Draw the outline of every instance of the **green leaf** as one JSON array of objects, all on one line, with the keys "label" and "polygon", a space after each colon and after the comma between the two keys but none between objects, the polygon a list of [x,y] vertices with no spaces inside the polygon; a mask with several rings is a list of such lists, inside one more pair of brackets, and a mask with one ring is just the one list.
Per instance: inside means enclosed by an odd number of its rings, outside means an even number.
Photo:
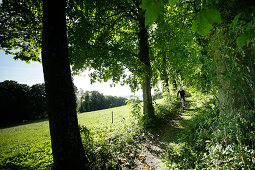
[{"label": "green leaf", "polygon": [[221,17],[221,16],[218,10],[214,9],[207,9],[204,13],[205,16],[210,24],[219,23],[221,23],[222,22]]},{"label": "green leaf", "polygon": [[220,14],[216,9],[208,9],[204,11],[199,13],[197,16],[198,17],[194,20],[193,21],[192,30],[203,36],[206,36],[210,31],[213,27],[212,24],[216,23],[220,23],[222,22]]},{"label": "green leaf", "polygon": [[238,47],[238,48],[242,48],[245,44],[250,43],[248,42],[255,38],[255,32],[253,31],[249,32],[247,32],[243,34],[239,37],[236,39],[236,43]]},{"label": "green leaf", "polygon": [[232,26],[233,28],[237,26],[238,21],[241,15],[241,13],[238,14],[238,16],[237,14],[231,24],[231,28]]},{"label": "green leaf", "polygon": [[171,6],[173,6],[179,3],[179,0],[169,0],[170,7]]},{"label": "green leaf", "polygon": [[145,18],[145,23],[146,25],[151,24],[154,22],[157,17],[163,10],[163,5],[161,0],[143,0],[142,3],[142,7],[145,11],[146,9]]},{"label": "green leaf", "polygon": [[205,36],[209,33],[212,28],[212,24],[210,24],[205,16],[206,15],[199,15],[196,20],[193,21],[192,29],[195,33],[196,32],[201,35]]},{"label": "green leaf", "polygon": [[236,39],[236,43],[238,47],[238,48],[242,48],[246,43],[248,39],[248,35],[246,34],[242,34],[241,36]]}]

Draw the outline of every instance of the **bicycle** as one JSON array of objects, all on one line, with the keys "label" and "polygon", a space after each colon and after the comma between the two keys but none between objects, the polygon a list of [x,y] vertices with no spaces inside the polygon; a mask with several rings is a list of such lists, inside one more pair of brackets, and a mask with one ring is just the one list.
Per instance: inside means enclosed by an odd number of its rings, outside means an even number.
[{"label": "bicycle", "polygon": [[184,105],[185,107],[184,102],[185,102],[183,97],[180,97],[180,112],[183,113],[184,109]]},{"label": "bicycle", "polygon": [[183,88],[182,86],[179,91],[177,93],[177,99],[180,94],[180,110],[182,114],[184,109],[185,96],[185,92]]}]

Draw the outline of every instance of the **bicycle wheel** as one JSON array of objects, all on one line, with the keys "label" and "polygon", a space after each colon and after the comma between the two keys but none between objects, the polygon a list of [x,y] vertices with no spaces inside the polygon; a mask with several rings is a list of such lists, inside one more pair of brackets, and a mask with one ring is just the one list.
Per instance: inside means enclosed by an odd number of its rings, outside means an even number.
[{"label": "bicycle wheel", "polygon": [[180,100],[180,112],[183,113],[184,105],[184,101],[182,97]]}]

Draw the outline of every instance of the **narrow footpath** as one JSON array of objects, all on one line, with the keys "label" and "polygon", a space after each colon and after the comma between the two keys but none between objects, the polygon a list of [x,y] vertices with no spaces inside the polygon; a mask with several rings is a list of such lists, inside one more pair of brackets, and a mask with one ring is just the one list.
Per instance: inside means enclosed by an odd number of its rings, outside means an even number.
[{"label": "narrow footpath", "polygon": [[184,121],[188,121],[192,117],[194,108],[196,104],[193,102],[188,98],[187,99],[183,113],[178,113],[176,117],[170,120],[169,120],[159,128],[158,128],[156,132],[148,132],[146,140],[142,143],[141,143],[138,151],[139,155],[139,160],[137,157],[134,161],[134,165],[130,168],[126,168],[128,169],[143,170],[149,170],[151,169],[156,170],[160,170],[169,169],[164,162],[164,155],[167,151],[167,147],[169,143],[173,142],[176,136],[181,130],[183,128],[180,124],[180,122]]}]

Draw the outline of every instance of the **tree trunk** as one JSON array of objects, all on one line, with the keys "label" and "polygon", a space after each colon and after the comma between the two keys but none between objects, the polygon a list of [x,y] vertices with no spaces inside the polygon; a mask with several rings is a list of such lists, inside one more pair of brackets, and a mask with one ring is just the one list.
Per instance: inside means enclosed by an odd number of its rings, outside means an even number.
[{"label": "tree trunk", "polygon": [[[252,100],[252,96],[253,90],[248,81],[243,78],[244,74],[249,75],[249,77],[254,77],[254,74],[252,74],[253,69],[252,62],[252,48],[246,48],[244,57],[237,53],[232,53],[221,47],[228,47],[230,43],[228,43],[230,38],[227,33],[228,29],[223,27],[216,30],[213,36],[211,37],[210,44],[216,67],[215,72],[217,76],[218,94],[218,98],[220,109],[222,113],[227,114],[235,110],[242,108],[242,107],[253,108]],[[231,48],[234,48],[234,44],[232,44]],[[238,67],[240,70],[234,68]],[[224,57],[228,55],[230,57]],[[235,59],[237,61],[232,61]]]},{"label": "tree trunk", "polygon": [[[253,1],[231,0],[227,1],[223,0],[219,0],[219,10],[221,14],[223,22],[220,28],[216,29],[214,33],[210,39],[211,52],[214,56],[215,63],[216,67],[215,71],[217,75],[218,87],[218,93],[219,105],[222,113],[228,114],[228,113],[240,108],[244,107],[251,107],[252,103],[250,100],[252,95],[252,90],[248,82],[244,79],[240,73],[241,70],[243,72],[241,73],[250,74],[248,70],[252,70],[252,66],[249,61],[252,61],[251,51],[248,47],[245,51],[245,56],[241,56],[238,52],[234,53],[231,53],[230,50],[226,50],[226,46],[227,47],[235,48],[235,44],[231,42],[231,38],[228,33],[229,29],[228,27],[229,25],[237,14],[246,10],[250,7],[254,6],[255,2]],[[243,68],[239,71],[236,70],[236,64],[238,64],[239,68]],[[236,61],[233,60],[234,57]],[[252,74],[249,76],[253,76]]]},{"label": "tree trunk", "polygon": [[154,118],[155,114],[154,116],[154,110],[152,102],[151,89],[151,78],[148,76],[146,76],[144,80],[142,88],[143,88],[143,111],[144,115],[148,116],[148,118]]},{"label": "tree trunk", "polygon": [[42,56],[45,85],[47,102],[47,106],[49,117],[50,130],[52,150],[53,154],[54,166],[55,169],[85,169],[86,167],[87,161],[81,139],[78,124],[74,91],[71,75],[70,66],[67,48],[66,25],[66,17],[65,13],[66,1],[58,1],[44,0],[43,5],[43,28],[42,51]]},{"label": "tree trunk", "polygon": [[[217,76],[218,93],[218,97],[220,109],[222,113],[227,113],[233,110],[232,108],[233,106],[233,101],[231,95],[231,77],[229,77],[223,76],[227,73],[226,64],[227,64],[225,60],[226,60],[223,56],[225,55],[225,51],[220,48],[227,46],[227,40],[225,34],[225,32],[226,28],[222,28],[217,30],[211,38],[210,43],[211,49],[214,56],[214,58],[216,69],[215,71]],[[231,74],[233,73],[229,73],[227,74]]]},{"label": "tree trunk", "polygon": [[[253,108],[255,111],[255,82],[253,81],[252,85],[252,89],[253,93],[252,94],[253,104]],[[251,75],[253,75],[253,79],[255,79],[255,64],[253,63],[252,62],[250,66],[251,68]]]},{"label": "tree trunk", "polygon": [[144,70],[143,82],[142,86],[143,90],[143,110],[144,114],[150,118],[152,118],[155,116],[154,113],[154,109],[152,104],[151,87],[151,83],[152,71],[151,67],[149,54],[148,37],[147,29],[145,25],[145,19],[143,14],[139,19],[139,58],[143,64]]},{"label": "tree trunk", "polygon": [[166,68],[167,70],[167,64],[166,66],[167,60],[166,62],[166,58],[164,55],[163,60],[163,65],[162,72],[163,72],[161,80],[163,81],[163,91],[166,92],[170,92],[169,89],[169,78],[167,72]]}]

